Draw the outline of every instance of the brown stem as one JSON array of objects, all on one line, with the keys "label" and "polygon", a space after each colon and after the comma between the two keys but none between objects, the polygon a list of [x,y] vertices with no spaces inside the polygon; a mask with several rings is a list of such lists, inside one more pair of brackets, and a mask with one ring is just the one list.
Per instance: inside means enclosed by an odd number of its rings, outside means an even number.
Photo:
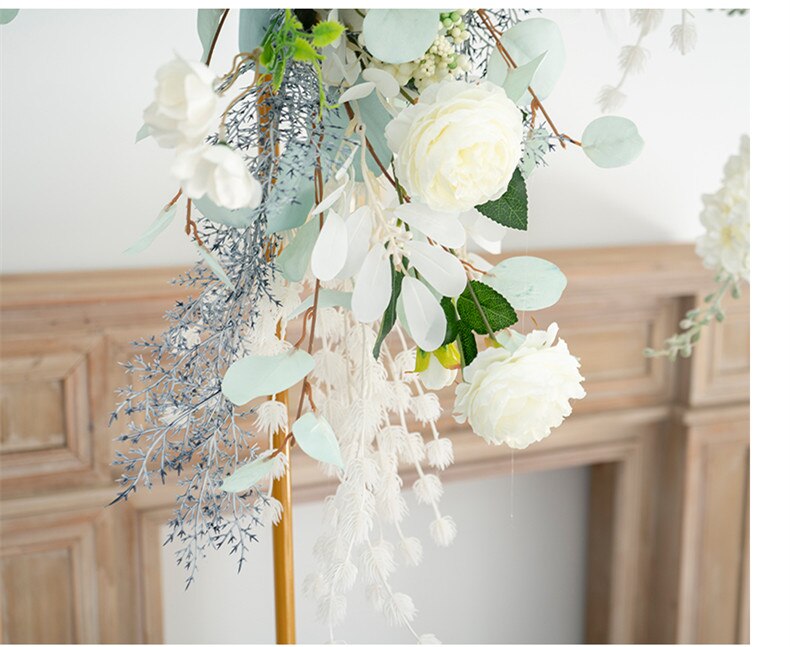
[{"label": "brown stem", "polygon": [[220,19],[216,30],[214,36],[210,45],[205,64],[208,66],[210,64],[218,39],[221,30],[229,13],[229,9],[224,9],[223,13]]},{"label": "brown stem", "polygon": [[196,223],[194,221],[191,216],[192,206],[192,199],[187,200],[186,215],[185,232],[188,236],[191,234],[199,246],[203,246],[203,242],[199,234]]},{"label": "brown stem", "polygon": [[168,210],[178,201],[181,196],[184,190],[180,189],[179,190],[171,200],[165,205],[164,210]]},{"label": "brown stem", "polygon": [[[370,141],[366,138],[365,140],[367,149],[376,163],[388,181],[398,190],[398,185],[394,178],[389,173],[381,161],[373,147]],[[350,121],[353,120],[354,116],[353,110],[348,103],[343,103]]]}]

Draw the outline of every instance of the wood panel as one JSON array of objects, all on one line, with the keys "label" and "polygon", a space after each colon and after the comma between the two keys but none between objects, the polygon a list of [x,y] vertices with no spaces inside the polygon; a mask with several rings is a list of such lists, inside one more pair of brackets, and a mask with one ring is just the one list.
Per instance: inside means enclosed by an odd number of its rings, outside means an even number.
[{"label": "wood panel", "polygon": [[[574,406],[574,415],[548,439],[515,456],[515,470],[536,470],[591,465],[588,550],[587,637],[590,642],[748,641],[748,295],[727,304],[728,323],[710,329],[690,362],[647,361],[641,350],[658,344],[673,331],[680,314],[711,289],[712,281],[688,245],[537,252],[562,267],[570,281],[562,302],[535,315],[541,328],[556,320],[572,352],[581,358],[587,397]],[[114,493],[111,440],[121,429],[106,427],[115,389],[129,380],[118,365],[132,354],[128,340],[158,333],[164,326],[163,313],[189,292],[167,284],[178,268],[0,277],[0,370],[0,498],[3,638],[16,642],[158,642],[162,640],[161,526],[169,516],[178,487],[172,483],[134,496],[127,505],[105,508]],[[456,463],[446,474],[449,479],[509,472],[512,452],[487,445],[445,415],[441,429],[454,440]],[[293,466],[296,501],[317,500],[335,487],[312,462],[297,453]],[[51,620],[42,624],[39,604],[50,610]],[[453,395],[443,395],[445,408]]]}]

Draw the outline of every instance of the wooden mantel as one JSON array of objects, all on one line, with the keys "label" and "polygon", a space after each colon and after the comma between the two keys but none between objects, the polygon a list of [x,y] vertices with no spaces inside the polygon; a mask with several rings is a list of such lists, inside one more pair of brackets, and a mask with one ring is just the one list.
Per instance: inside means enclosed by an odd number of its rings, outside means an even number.
[{"label": "wooden mantel", "polygon": [[[646,360],[641,352],[673,333],[681,314],[710,290],[713,281],[687,244],[532,252],[560,265],[570,282],[560,304],[535,314],[542,327],[557,320],[562,336],[581,361],[588,396],[574,407],[574,415],[546,440],[516,455],[516,470],[552,469],[575,465],[591,465],[586,625],[588,642],[748,642],[748,499],[749,413],[748,295],[726,303],[727,321],[707,331],[691,360]],[[0,560],[2,567],[2,633],[4,642],[162,642],[159,528],[169,515],[176,489],[171,484],[134,497],[125,505],[105,507],[115,491],[110,463],[116,429],[106,429],[115,389],[128,378],[117,364],[130,356],[129,340],[162,331],[164,311],[186,292],[168,284],[181,268],[12,275],[0,276],[0,397]],[[511,452],[488,446],[446,416],[443,425],[455,444],[456,463],[444,475],[451,479],[510,470]],[[293,470],[297,500],[321,497],[334,487],[311,462],[297,458]],[[46,623],[36,610],[47,608]]]}]

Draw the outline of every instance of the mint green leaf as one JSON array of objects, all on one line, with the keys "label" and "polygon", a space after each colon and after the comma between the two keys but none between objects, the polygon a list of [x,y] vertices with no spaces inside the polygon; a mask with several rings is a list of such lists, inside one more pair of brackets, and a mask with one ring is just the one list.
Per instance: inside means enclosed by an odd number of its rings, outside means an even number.
[{"label": "mint green leaf", "polygon": [[231,493],[237,493],[247,491],[263,478],[271,473],[273,469],[277,466],[277,462],[271,458],[275,450],[267,450],[257,458],[239,467],[231,475],[224,479],[219,489]]},{"label": "mint green leaf", "polygon": [[[351,292],[328,289],[323,287],[319,290],[318,301],[318,308],[329,307],[341,307],[348,310],[351,310]],[[290,320],[300,315],[313,305],[314,298],[314,294],[310,294],[305,300],[286,317],[286,320]]]},{"label": "mint green leaf", "polygon": [[301,416],[292,426],[292,432],[299,447],[311,458],[343,468],[343,460],[338,442],[330,424],[324,417],[308,412]]},{"label": "mint green leaf", "polygon": [[320,231],[320,223],[318,217],[312,219],[298,230],[294,238],[288,243],[275,261],[276,265],[288,281],[299,282],[304,278],[314,246]]},{"label": "mint green leaf", "polygon": [[207,59],[211,45],[215,38],[223,15],[226,9],[198,9],[197,18],[197,28],[200,41],[203,47],[203,52],[200,60],[205,63]]},{"label": "mint green leaf", "polygon": [[487,217],[503,226],[519,230],[527,230],[528,224],[528,202],[526,185],[520,170],[516,168],[504,194],[498,199],[478,206],[477,210]]},{"label": "mint green leaf", "polygon": [[312,31],[312,36],[313,44],[317,47],[324,47],[332,43],[340,37],[345,30],[345,26],[335,21],[321,21],[313,26]]},{"label": "mint green leaf", "polygon": [[629,164],[639,156],[644,146],[644,141],[640,135],[636,125],[631,120],[616,116],[603,116],[592,121],[584,130],[581,141],[584,152],[597,166],[604,168],[611,168],[623,166]]},{"label": "mint green leaf", "polygon": [[392,289],[390,301],[382,316],[380,328],[373,348],[373,354],[374,358],[378,359],[382,343],[394,326],[397,319],[397,302],[400,295],[404,275],[400,272],[395,271],[391,256],[390,260],[392,279]]},{"label": "mint green leaf", "polygon": [[516,311],[533,311],[549,307],[559,300],[567,284],[567,278],[555,264],[540,258],[529,256],[519,256],[505,259],[490,270],[481,278],[481,282],[491,287],[504,296]]},{"label": "mint green leaf", "polygon": [[503,83],[503,88],[510,99],[519,106],[525,107],[529,107],[533,98],[529,90],[529,88],[538,69],[545,58],[547,52],[543,52],[534,59],[525,64],[520,66],[513,70],[508,70]]},{"label": "mint green leaf", "polygon": [[19,12],[19,9],[4,9],[0,9],[0,25],[4,25],[9,23],[16,17]]},{"label": "mint green leaf", "polygon": [[446,334],[442,345],[445,346],[455,340],[458,335],[458,318],[456,312],[455,306],[451,298],[445,296],[440,299],[440,304],[445,314],[446,320]]},{"label": "mint green leaf", "polygon": [[266,223],[266,234],[277,233],[302,226],[315,202],[315,190],[312,173],[307,172],[302,168],[294,168],[297,163],[303,163],[296,152],[291,152],[287,149],[279,160],[278,181],[271,189],[265,203]]},{"label": "mint green leaf", "polygon": [[144,123],[139,129],[136,134],[135,139],[135,144],[142,140],[150,136],[150,130],[148,124]]},{"label": "mint green leaf", "polygon": [[464,360],[464,365],[467,366],[474,360],[478,352],[475,337],[470,326],[463,321],[458,321],[458,341]]},{"label": "mint green leaf", "polygon": [[291,387],[303,379],[314,368],[315,362],[311,355],[299,349],[293,350],[273,356],[250,355],[237,360],[228,368],[222,381],[222,391],[226,398],[236,405],[243,405],[257,397],[274,395]]},{"label": "mint green leaf", "polygon": [[397,64],[409,62],[419,58],[428,50],[438,34],[439,10],[431,9],[369,9],[363,21],[363,33],[366,47],[373,56],[386,63]]},{"label": "mint green leaf", "polygon": [[272,19],[277,14],[277,9],[247,9],[241,8],[239,14],[239,52],[250,52],[261,45]]},{"label": "mint green leaf", "polygon": [[483,317],[477,307],[470,291],[473,289],[488,322],[494,332],[508,327],[518,322],[518,318],[514,309],[505,297],[489,286],[478,281],[470,281],[463,293],[457,298],[457,308],[460,319],[479,335],[488,333]]},{"label": "mint green leaf", "polygon": [[214,203],[206,196],[193,200],[193,203],[200,213],[208,219],[215,223],[236,228],[243,229],[249,226],[256,219],[256,210],[248,208],[242,208],[233,210],[218,206]]},{"label": "mint green leaf", "polygon": [[149,227],[135,243],[123,252],[127,254],[136,254],[148,248],[156,237],[158,237],[169,225],[172,221],[177,210],[177,204],[173,204],[168,208],[162,210],[154,221]]},{"label": "mint green leaf", "polygon": [[194,244],[203,260],[214,273],[226,286],[233,291],[234,287],[226,273],[214,256],[211,253],[204,245],[199,245],[195,240]]}]

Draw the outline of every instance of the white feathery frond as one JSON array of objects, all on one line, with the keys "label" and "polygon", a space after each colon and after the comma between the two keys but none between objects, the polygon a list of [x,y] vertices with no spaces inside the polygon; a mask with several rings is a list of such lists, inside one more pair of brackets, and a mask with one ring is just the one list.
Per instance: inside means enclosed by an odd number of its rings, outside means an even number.
[{"label": "white feathery frond", "polygon": [[358,570],[355,564],[349,560],[345,560],[334,563],[330,572],[330,580],[333,584],[334,589],[342,593],[346,593],[353,587],[357,577]]},{"label": "white feathery frond", "polygon": [[632,9],[630,12],[631,22],[640,28],[640,33],[643,37],[655,30],[660,24],[663,18],[664,9]]},{"label": "white feathery frond", "polygon": [[282,516],[282,505],[279,500],[269,496],[265,501],[260,512],[260,520],[263,525],[276,525],[280,520]]},{"label": "white feathery frond", "polygon": [[399,552],[405,564],[413,566],[417,566],[421,563],[423,555],[423,550],[421,541],[416,537],[404,537],[399,544]]},{"label": "white feathery frond", "polygon": [[413,397],[410,404],[410,408],[416,420],[423,423],[435,422],[440,418],[442,410],[437,393],[427,392]]},{"label": "white feathery frond", "polygon": [[[361,488],[357,490],[348,490],[348,495],[344,496],[341,506],[341,513],[338,530],[341,537],[352,546],[367,540],[373,525],[373,517],[375,510],[375,496],[366,488]],[[345,487],[345,483],[338,490]]]},{"label": "white feathery frond", "polygon": [[401,448],[400,455],[405,459],[415,463],[419,463],[423,461],[425,457],[425,447],[424,440],[419,432],[412,432],[407,435],[405,445]]},{"label": "white feathery frond", "polygon": [[697,31],[694,23],[686,18],[691,12],[683,8],[681,23],[675,25],[670,29],[671,39],[671,47],[679,51],[681,55],[686,55],[695,49],[697,41]]},{"label": "white feathery frond", "polygon": [[385,585],[378,583],[371,583],[365,589],[367,601],[369,601],[376,611],[383,612],[385,601],[388,595],[387,589]]},{"label": "white feathery frond", "polygon": [[435,519],[430,525],[430,533],[435,543],[439,546],[445,547],[450,545],[455,539],[457,532],[456,524],[450,516],[443,516]]},{"label": "white feathery frond", "polygon": [[408,382],[413,381],[415,377],[416,353],[416,348],[411,348],[398,353],[394,360],[396,374],[395,378]]},{"label": "white feathery frond", "polygon": [[318,336],[331,342],[336,343],[342,340],[345,334],[344,321],[344,315],[342,311],[336,308],[324,307],[326,308],[319,308],[317,312],[316,327],[316,332]]},{"label": "white feathery frond", "polygon": [[385,406],[390,410],[408,409],[411,403],[412,392],[408,383],[401,381],[391,381],[386,383],[387,387],[385,397]]},{"label": "white feathery frond", "polygon": [[331,385],[340,383],[346,379],[347,370],[345,361],[343,355],[328,348],[321,348],[314,353],[315,365],[311,376],[315,377],[316,382]]},{"label": "white feathery frond", "polygon": [[424,474],[414,482],[413,489],[418,502],[429,505],[438,503],[443,493],[443,486],[439,477],[434,474]]},{"label": "white feathery frond", "polygon": [[314,572],[308,574],[304,579],[302,588],[304,595],[310,599],[317,600],[329,594],[329,586],[324,577],[320,573]]},{"label": "white feathery frond", "polygon": [[393,593],[385,600],[384,607],[384,614],[387,621],[391,626],[400,626],[412,621],[416,615],[416,608],[411,597],[404,593]]},{"label": "white feathery frond", "polygon": [[389,425],[381,430],[377,436],[377,439],[382,452],[386,454],[402,454],[407,451],[408,437],[407,431],[402,426],[396,425]]},{"label": "white feathery frond", "polygon": [[606,113],[615,111],[622,106],[626,99],[626,95],[617,87],[609,85],[603,87],[597,99],[597,102],[602,112]]},{"label": "white feathery frond", "polygon": [[452,442],[449,438],[441,437],[430,441],[426,443],[425,447],[428,464],[436,469],[443,470],[454,462],[454,454]]},{"label": "white feathery frond", "polygon": [[394,548],[390,542],[382,539],[374,543],[369,543],[367,547],[362,551],[361,560],[363,568],[363,572],[368,582],[386,582],[395,569]]},{"label": "white feathery frond", "polygon": [[418,637],[418,644],[442,644],[440,640],[433,634],[427,633],[429,634],[423,634]]},{"label": "white feathery frond", "polygon": [[335,502],[335,496],[333,495],[325,497],[322,518],[322,523],[329,528],[333,529],[337,527],[339,516],[339,512]]},{"label": "white feathery frond", "polygon": [[622,47],[618,59],[621,70],[627,75],[644,72],[649,56],[648,50],[639,44],[633,45],[626,45]]},{"label": "white feathery frond", "polygon": [[288,412],[286,406],[281,402],[272,399],[264,402],[259,405],[256,411],[255,427],[258,432],[267,436],[281,429],[287,428],[288,422]]},{"label": "white feathery frond", "polygon": [[328,594],[320,599],[318,605],[318,614],[320,621],[333,627],[338,625],[344,620],[347,610],[347,600],[345,596],[341,594]]},{"label": "white feathery frond", "polygon": [[269,479],[276,480],[284,476],[288,468],[288,461],[287,456],[283,453],[279,453],[271,459],[272,467],[269,475]]}]

